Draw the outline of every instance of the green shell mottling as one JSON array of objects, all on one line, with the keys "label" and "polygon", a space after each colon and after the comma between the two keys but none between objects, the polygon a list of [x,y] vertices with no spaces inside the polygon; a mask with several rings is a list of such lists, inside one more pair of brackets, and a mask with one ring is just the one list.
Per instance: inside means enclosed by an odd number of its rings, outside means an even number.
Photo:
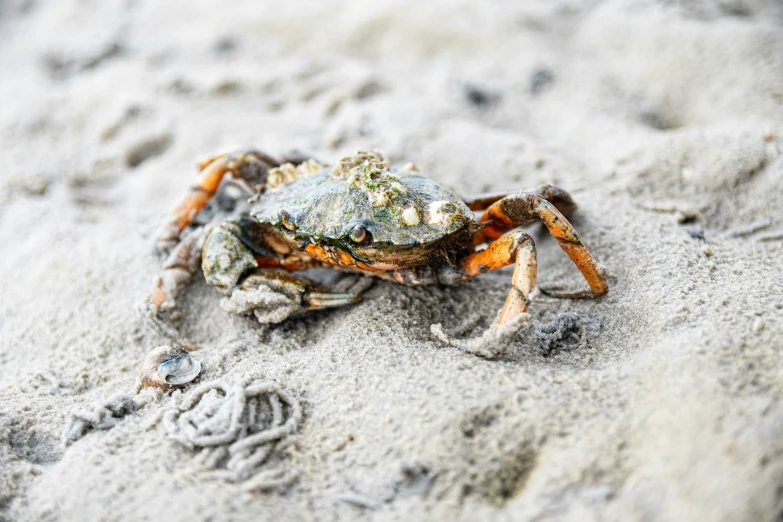
[{"label": "green shell mottling", "polygon": [[[279,228],[283,226],[279,218],[281,209],[290,214],[288,221],[296,226],[297,235],[339,241],[345,239],[357,224],[361,224],[372,236],[372,243],[405,246],[424,245],[435,242],[471,223],[474,215],[459,198],[433,181],[415,172],[386,169],[378,176],[374,175],[369,188],[365,179],[344,175],[329,168],[319,172],[298,178],[290,183],[268,191],[259,197],[251,209],[251,213],[258,221]],[[450,202],[448,218],[438,223],[429,223],[426,218],[426,209],[431,202]],[[403,211],[411,206],[415,207],[421,217],[418,224],[411,226],[403,220]],[[378,197],[376,188],[379,183],[391,188],[382,198]]]}]

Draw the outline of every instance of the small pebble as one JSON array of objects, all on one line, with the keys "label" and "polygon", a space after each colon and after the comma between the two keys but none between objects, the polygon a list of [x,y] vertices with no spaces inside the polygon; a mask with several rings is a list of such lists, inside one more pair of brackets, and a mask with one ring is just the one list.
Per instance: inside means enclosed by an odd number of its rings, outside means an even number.
[{"label": "small pebble", "polygon": [[354,95],[355,98],[361,100],[367,99],[385,91],[385,87],[379,83],[371,80],[364,83],[358,88]]},{"label": "small pebble", "polygon": [[702,247],[702,252],[703,252],[705,256],[710,257],[713,255],[713,251],[710,246],[705,245],[705,246]]},{"label": "small pebble", "polygon": [[696,239],[704,240],[705,239],[703,230],[699,228],[694,228],[689,231],[691,238]]},{"label": "small pebble", "polygon": [[582,498],[586,504],[591,505],[602,504],[608,502],[613,496],[613,490],[608,484],[587,489],[582,492]]},{"label": "small pebble", "polygon": [[376,509],[381,506],[378,502],[371,498],[350,491],[338,495],[337,500],[343,503],[351,504],[358,507],[370,509]]},{"label": "small pebble", "polygon": [[20,188],[30,195],[35,196],[41,196],[45,195],[49,187],[49,181],[40,176],[32,175],[20,183]]},{"label": "small pebble", "polygon": [[234,39],[229,36],[226,36],[216,41],[213,45],[213,51],[217,54],[228,54],[237,49],[237,43]]},{"label": "small pebble", "polygon": [[552,71],[546,68],[540,67],[532,72],[530,82],[530,92],[534,95],[539,94],[553,82],[554,78]]},{"label": "small pebble", "polygon": [[486,108],[500,100],[500,95],[481,86],[469,83],[464,83],[462,86],[463,95],[470,105],[480,108]]},{"label": "small pebble", "polygon": [[243,85],[238,81],[231,79],[224,79],[214,84],[210,89],[210,93],[216,96],[227,96],[239,94],[243,91]]},{"label": "small pebble", "polygon": [[137,142],[128,148],[125,153],[125,161],[128,167],[135,168],[147,160],[161,155],[166,152],[173,142],[173,136],[169,134],[161,134],[143,139]]},{"label": "small pebble", "polygon": [[765,325],[762,319],[758,318],[754,321],[753,325],[753,329],[754,333],[759,334],[763,330]]}]

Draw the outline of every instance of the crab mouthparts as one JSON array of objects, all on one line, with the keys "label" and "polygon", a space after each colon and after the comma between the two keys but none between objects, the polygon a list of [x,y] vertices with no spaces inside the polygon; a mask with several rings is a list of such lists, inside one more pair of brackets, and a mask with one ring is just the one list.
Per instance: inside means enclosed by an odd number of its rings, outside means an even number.
[{"label": "crab mouthparts", "polygon": [[447,236],[431,243],[403,246],[391,244],[385,245],[375,245],[364,248],[351,248],[351,255],[357,260],[373,268],[383,270],[393,270],[408,267],[431,264],[434,258],[442,258],[445,252],[451,252],[455,250],[455,244],[459,244],[458,238],[454,236]]}]

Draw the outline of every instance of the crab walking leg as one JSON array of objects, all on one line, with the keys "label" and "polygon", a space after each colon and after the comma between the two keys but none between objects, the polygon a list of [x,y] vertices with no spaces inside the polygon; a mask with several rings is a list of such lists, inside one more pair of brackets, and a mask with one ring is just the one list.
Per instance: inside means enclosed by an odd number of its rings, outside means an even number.
[{"label": "crab walking leg", "polygon": [[303,301],[310,310],[343,306],[355,303],[360,301],[360,295],[352,293],[334,293],[324,292],[308,291],[304,296]]},{"label": "crab walking leg", "polygon": [[224,157],[220,157],[213,161],[201,171],[197,184],[192,188],[191,193],[187,195],[183,202],[175,208],[171,215],[175,222],[177,228],[180,232],[193,221],[195,217],[204,207],[217,190],[223,178],[228,171],[228,158]]},{"label": "crab walking leg", "polygon": [[526,312],[529,302],[529,297],[536,285],[537,273],[537,261],[535,245],[532,238],[524,232],[516,231],[504,236],[490,244],[485,250],[471,254],[462,261],[462,266],[466,273],[472,277],[479,275],[489,270],[494,270],[515,263],[515,268],[512,277],[512,285],[500,314],[498,323],[502,325],[520,314]]},{"label": "crab walking leg", "polygon": [[501,199],[508,196],[508,193],[486,193],[474,195],[463,199],[470,210],[475,211],[482,211],[487,209],[491,205]]},{"label": "crab walking leg", "polygon": [[507,231],[539,218],[558,242],[561,248],[578,268],[590,287],[591,291],[556,295],[558,297],[578,298],[599,296],[607,293],[607,287],[595,261],[585,246],[581,243],[574,228],[557,208],[537,191],[509,195],[490,206],[482,217],[482,221],[491,223],[479,233],[490,239],[499,237]]},{"label": "crab walking leg", "polygon": [[198,269],[201,263],[201,251],[205,236],[209,233],[211,227],[205,227],[194,230],[183,239],[172,251],[163,264],[162,270],[157,278],[153,287],[145,301],[157,310],[170,310],[174,308],[176,303],[176,298],[179,292],[190,283],[193,275]]},{"label": "crab walking leg", "polygon": [[564,190],[550,185],[545,185],[540,187],[526,191],[526,192],[538,195],[554,205],[559,212],[565,216],[569,216],[577,209],[577,205],[573,200],[570,194]]},{"label": "crab walking leg", "polygon": [[164,252],[168,252],[177,243],[180,233],[193,221],[196,216],[206,205],[217,189],[227,171],[227,157],[218,157],[201,170],[198,182],[193,187],[190,192],[185,198],[169,215],[161,224],[156,235],[156,241],[159,249]]},{"label": "crab walking leg", "polygon": [[[560,212],[565,215],[569,215],[578,207],[568,192],[550,185],[545,185],[537,188],[525,191],[527,193],[536,194],[546,199],[555,205]],[[488,193],[484,194],[474,195],[464,199],[467,206],[474,211],[484,211],[493,204],[510,195],[507,193]]]},{"label": "crab walking leg", "polygon": [[182,231],[191,224],[200,211],[205,207],[218,189],[225,175],[229,174],[236,178],[240,178],[246,181],[255,189],[260,189],[266,181],[266,176],[269,169],[279,166],[279,162],[259,151],[247,152],[213,157],[199,163],[200,173],[197,183],[192,187],[191,191],[163,222],[159,228],[156,237],[158,246],[161,251],[167,252],[175,245]]},{"label": "crab walking leg", "polygon": [[195,349],[191,344],[180,338],[176,328],[169,321],[161,316],[160,311],[172,312],[176,305],[176,298],[181,291],[190,284],[194,273],[198,270],[201,259],[201,254],[204,238],[209,232],[212,226],[206,226],[192,231],[174,248],[165,261],[161,272],[156,279],[153,287],[143,303],[137,308],[141,315],[158,333],[189,349]]}]

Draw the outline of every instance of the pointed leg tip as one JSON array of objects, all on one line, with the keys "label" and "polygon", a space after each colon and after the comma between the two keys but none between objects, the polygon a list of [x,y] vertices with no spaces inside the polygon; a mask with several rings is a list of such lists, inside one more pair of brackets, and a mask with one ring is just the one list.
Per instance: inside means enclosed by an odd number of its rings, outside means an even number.
[{"label": "pointed leg tip", "polygon": [[495,323],[483,333],[481,337],[465,339],[457,339],[447,334],[441,324],[433,324],[430,328],[432,334],[445,344],[457,347],[467,353],[490,359],[503,355],[521,328],[529,321],[530,315],[526,313],[521,313],[502,323]]}]

